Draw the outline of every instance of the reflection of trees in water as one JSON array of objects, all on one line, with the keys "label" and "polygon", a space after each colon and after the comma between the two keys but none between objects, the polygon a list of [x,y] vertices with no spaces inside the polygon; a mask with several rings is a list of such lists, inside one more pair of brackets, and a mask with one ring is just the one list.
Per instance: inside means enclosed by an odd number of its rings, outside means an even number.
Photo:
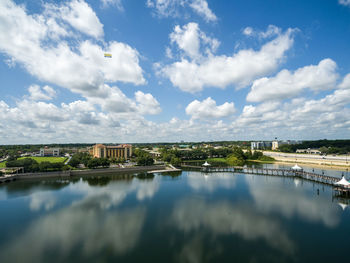
[{"label": "reflection of trees in water", "polygon": [[153,180],[155,176],[153,173],[141,172],[143,173],[139,173],[134,176],[140,180]]},{"label": "reflection of trees in water", "polygon": [[3,186],[6,190],[7,194],[9,197],[14,196],[25,196],[30,194],[35,190],[39,189],[43,191],[54,190],[59,190],[67,186],[71,183],[75,181],[79,181],[79,178],[75,179],[59,179],[55,178],[57,179],[34,180],[21,180],[12,182]]},{"label": "reflection of trees in water", "polygon": [[142,173],[133,174],[129,173],[130,174],[121,174],[115,175],[111,174],[101,175],[92,175],[84,176],[83,175],[82,180],[86,182],[91,186],[105,186],[112,182],[117,181],[121,181],[130,182],[135,178],[139,179],[140,180],[148,180],[152,181],[155,177],[154,174]]},{"label": "reflection of trees in water", "polygon": [[88,183],[89,186],[104,186],[109,184],[112,179],[110,177],[104,176],[96,176],[98,177],[93,177],[83,178],[82,180]]}]

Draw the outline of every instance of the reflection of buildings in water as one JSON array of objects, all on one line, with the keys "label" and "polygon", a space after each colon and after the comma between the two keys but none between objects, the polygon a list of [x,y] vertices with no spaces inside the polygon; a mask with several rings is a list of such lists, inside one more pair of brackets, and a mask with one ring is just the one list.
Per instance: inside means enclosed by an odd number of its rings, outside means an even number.
[{"label": "reflection of buildings in water", "polygon": [[333,200],[338,203],[338,205],[342,208],[343,212],[349,205],[350,207],[350,199],[348,198],[343,197],[341,196],[333,195]]},{"label": "reflection of buildings in water", "polygon": [[249,186],[251,195],[254,199],[256,207],[261,211],[268,213],[273,212],[278,212],[285,217],[290,218],[297,215],[308,221],[315,222],[321,222],[329,227],[335,227],[339,222],[339,216],[338,211],[335,206],[331,202],[331,198],[327,198],[323,195],[317,196],[317,198],[310,196],[304,188],[300,187],[289,187],[279,178],[270,177],[268,183],[264,182],[263,178],[257,176],[253,181],[250,177],[246,177],[246,181]]},{"label": "reflection of buildings in water", "polygon": [[16,236],[13,240],[9,240],[6,246],[1,247],[0,262],[63,262],[72,255],[79,255],[79,257],[91,261],[94,257],[98,257],[100,253],[107,250],[113,254],[121,254],[128,251],[134,247],[139,239],[146,213],[144,208],[136,208],[114,212],[105,213],[97,203],[91,204],[85,201],[38,219],[27,228],[20,236]]},{"label": "reflection of buildings in water", "polygon": [[299,187],[300,183],[301,185],[301,180],[297,178],[294,178],[293,181],[295,185],[295,187]]},{"label": "reflection of buildings in water", "polygon": [[280,222],[266,215],[258,214],[250,205],[245,205],[234,206],[225,201],[209,204],[202,200],[198,199],[185,199],[180,201],[176,204],[171,216],[171,222],[180,230],[184,231],[185,233],[202,232],[203,228],[207,230],[213,235],[226,235],[235,234],[240,236],[246,240],[257,240],[261,239],[265,240],[267,244],[286,253],[293,253],[294,249],[294,245],[281,225]]},{"label": "reflection of buildings in water", "polygon": [[188,172],[187,179],[188,177],[188,182],[189,186],[195,190],[206,190],[210,192],[212,192],[218,188],[231,189],[235,188],[236,184],[236,177],[234,174],[230,173],[210,173],[208,174],[196,172]]},{"label": "reflection of buildings in water", "polygon": [[343,212],[347,207],[349,205],[342,203],[339,202],[338,205],[342,208]]}]

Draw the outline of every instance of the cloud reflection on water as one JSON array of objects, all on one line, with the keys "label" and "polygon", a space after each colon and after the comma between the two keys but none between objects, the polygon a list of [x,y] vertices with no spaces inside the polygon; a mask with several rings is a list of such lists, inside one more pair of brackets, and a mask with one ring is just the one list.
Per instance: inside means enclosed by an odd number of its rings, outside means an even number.
[{"label": "cloud reflection on water", "polygon": [[101,252],[106,251],[113,254],[120,254],[130,250],[135,246],[139,238],[146,215],[146,209],[141,207],[133,208],[120,211],[109,211],[107,214],[98,203],[98,198],[92,203],[84,199],[79,203],[73,205],[38,219],[28,226],[26,230],[19,236],[8,242],[6,246],[2,247],[0,257],[0,262],[62,262],[73,255],[79,255],[79,257],[91,260],[91,257],[98,257]]},{"label": "cloud reflection on water", "polygon": [[288,237],[287,233],[283,228],[279,221],[268,216],[257,213],[251,206],[242,204],[238,205],[233,205],[226,201],[220,201],[213,203],[208,203],[201,199],[193,199],[189,198],[180,201],[176,204],[170,219],[178,229],[186,233],[199,232],[203,230],[207,230],[213,235],[227,235],[234,234],[238,235],[246,240],[251,240],[264,239],[270,246],[288,253],[293,253],[294,247],[293,243]]},{"label": "cloud reflection on water", "polygon": [[78,193],[84,196],[84,201],[88,201],[94,202],[97,198],[101,209],[108,209],[114,206],[117,206],[124,201],[125,198],[129,195],[135,193],[137,200],[142,201],[148,198],[152,198],[159,188],[160,183],[158,177],[156,177],[152,180],[140,180],[136,178],[132,179],[132,181],[112,181],[108,184],[103,187],[92,187],[82,181],[78,183],[69,186],[69,191],[73,193]]},{"label": "cloud reflection on water", "polygon": [[[128,195],[135,194],[137,201],[142,201],[148,198],[152,198],[159,188],[159,178],[155,177],[151,180],[142,180],[135,178],[129,181],[110,181],[102,187],[90,185],[86,182],[81,180],[64,188],[64,194],[79,196],[70,206],[47,214],[29,224],[20,236],[14,236],[0,252],[0,262],[21,262],[25,261],[40,262],[63,262],[74,255],[91,260],[91,257],[97,257],[103,251],[108,251],[112,254],[121,254],[130,250],[136,245],[139,239],[146,215],[146,207],[130,208],[116,211],[116,207],[122,203]],[[33,211],[37,211],[43,208],[47,211],[54,208],[57,199],[52,192],[34,192],[29,197],[29,208]]]},{"label": "cloud reflection on water", "polygon": [[212,173],[208,174],[195,172],[188,172],[188,184],[192,189],[197,190],[206,190],[210,192],[212,192],[218,189],[219,188],[229,189],[233,189],[236,185],[236,178],[233,174],[225,173]]},{"label": "cloud reflection on water", "polygon": [[271,177],[263,177],[246,175],[245,178],[250,190],[251,196],[253,197],[255,205],[259,211],[266,213],[276,212],[287,218],[291,218],[294,216],[300,216],[303,220],[311,222],[320,222],[329,227],[334,227],[338,225],[340,220],[337,207],[330,202],[330,196],[322,195],[317,196],[313,195],[310,195],[310,191],[306,189],[311,184],[305,184],[302,188],[300,185],[291,187],[284,183],[281,178]]}]

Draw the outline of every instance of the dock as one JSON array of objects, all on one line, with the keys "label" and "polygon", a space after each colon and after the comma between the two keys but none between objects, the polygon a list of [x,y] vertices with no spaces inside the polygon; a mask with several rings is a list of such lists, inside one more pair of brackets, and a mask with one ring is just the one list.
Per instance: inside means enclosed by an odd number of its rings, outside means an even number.
[{"label": "dock", "polygon": [[183,170],[176,168],[172,165],[168,165],[170,166],[166,166],[165,169],[156,170],[148,171],[147,173],[149,174],[154,173],[158,173],[173,172],[179,172]]},{"label": "dock", "polygon": [[17,175],[15,173],[14,175],[10,175],[0,176],[0,183],[10,182],[15,180],[17,179]]},{"label": "dock", "polygon": [[302,170],[284,169],[262,168],[243,167],[239,166],[217,167],[204,167],[196,166],[184,165],[181,167],[186,168],[200,170],[207,173],[214,172],[228,172],[235,173],[239,172],[248,174],[263,175],[273,176],[288,177],[294,177],[303,179],[324,184],[335,186],[335,183],[341,179],[336,177],[328,176],[323,174],[319,174],[311,172],[307,172]]}]

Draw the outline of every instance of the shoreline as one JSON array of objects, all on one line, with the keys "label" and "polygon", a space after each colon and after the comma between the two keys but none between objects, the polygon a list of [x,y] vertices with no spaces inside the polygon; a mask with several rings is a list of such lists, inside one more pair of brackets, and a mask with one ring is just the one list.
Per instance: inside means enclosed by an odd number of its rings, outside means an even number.
[{"label": "shoreline", "polygon": [[137,166],[122,168],[109,168],[93,169],[79,170],[57,171],[53,172],[33,173],[21,173],[6,177],[0,179],[5,179],[0,182],[7,182],[15,180],[25,180],[36,179],[59,178],[71,178],[77,176],[97,176],[110,175],[114,174],[117,175],[121,175],[131,173],[137,173],[153,171],[153,172],[164,171],[170,172],[174,171],[178,171],[178,169],[174,170],[175,169],[167,169],[167,165],[153,165],[151,166]]},{"label": "shoreline", "polygon": [[322,164],[309,162],[297,161],[298,162],[292,161],[285,161],[277,160],[271,163],[278,164],[287,164],[291,165],[296,164],[304,165],[310,167],[327,169],[331,170],[346,171],[350,170],[350,166],[337,165],[331,164]]}]

